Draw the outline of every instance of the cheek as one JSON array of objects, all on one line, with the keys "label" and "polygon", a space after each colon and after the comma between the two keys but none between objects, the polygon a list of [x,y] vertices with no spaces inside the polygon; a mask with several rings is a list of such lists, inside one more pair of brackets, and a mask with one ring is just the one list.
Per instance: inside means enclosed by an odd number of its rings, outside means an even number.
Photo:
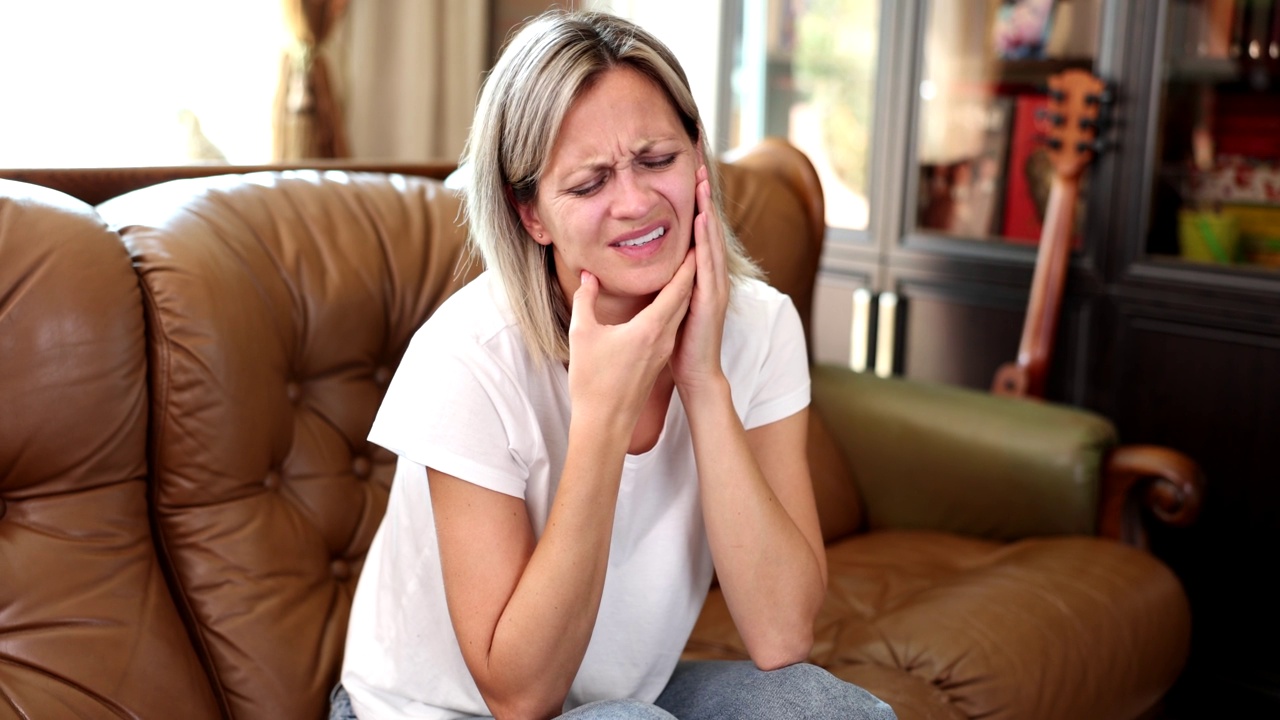
[{"label": "cheek", "polygon": [[662,193],[676,211],[679,219],[686,223],[691,223],[693,217],[696,212],[695,187],[694,178],[691,176],[687,178],[682,177],[673,178],[664,183]]},{"label": "cheek", "polygon": [[593,244],[593,240],[601,235],[607,213],[604,204],[596,201],[578,201],[553,207],[551,214],[546,217],[548,230],[558,252],[571,256]]}]

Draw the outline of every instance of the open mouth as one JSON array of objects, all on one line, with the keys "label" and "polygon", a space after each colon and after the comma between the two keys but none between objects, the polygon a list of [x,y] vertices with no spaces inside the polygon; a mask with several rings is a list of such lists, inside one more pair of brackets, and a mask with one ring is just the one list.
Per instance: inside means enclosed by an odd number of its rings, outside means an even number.
[{"label": "open mouth", "polygon": [[644,236],[616,243],[614,247],[638,247],[643,246],[661,237],[665,234],[665,228],[660,226]]}]

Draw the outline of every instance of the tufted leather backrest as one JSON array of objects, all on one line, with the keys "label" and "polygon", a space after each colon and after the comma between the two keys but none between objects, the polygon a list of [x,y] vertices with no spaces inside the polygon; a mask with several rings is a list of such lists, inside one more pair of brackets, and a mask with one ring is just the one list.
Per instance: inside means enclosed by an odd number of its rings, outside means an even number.
[{"label": "tufted leather backrest", "polygon": [[[769,284],[790,296],[802,319],[812,350],[811,315],[814,291],[826,230],[823,192],[816,172],[806,156],[783,139],[772,138],[730,157],[721,166],[727,220],[738,235],[746,251],[765,271]],[[847,462],[818,414],[809,413],[808,457],[824,538],[829,543],[859,530],[864,524],[861,501]]]},{"label": "tufted leather backrest", "polygon": [[767,281],[774,287],[790,296],[802,319],[808,337],[813,294],[825,236],[824,197],[815,171],[804,154],[784,140],[769,138],[752,148],[727,156],[720,166],[726,219],[737,234],[747,252],[765,272]]},{"label": "tufted leather backrest", "polygon": [[325,715],[328,690],[337,680],[352,593],[361,564],[385,508],[395,457],[365,441],[386,386],[413,332],[443,299],[473,275],[458,273],[465,232],[459,227],[458,202],[438,181],[399,176],[333,172],[284,172],[177,181],[129,193],[99,207],[102,216],[118,224],[141,279],[150,338],[151,464],[156,487],[154,508],[162,550],[175,571],[176,590],[202,653],[211,665],[215,690],[228,718],[314,719]]},{"label": "tufted leather backrest", "polygon": [[153,546],[147,511],[146,458],[147,393],[144,325],[138,283],[118,238],[87,205],[57,191],[0,179],[0,716],[28,718],[217,718],[208,682],[172,602]]}]

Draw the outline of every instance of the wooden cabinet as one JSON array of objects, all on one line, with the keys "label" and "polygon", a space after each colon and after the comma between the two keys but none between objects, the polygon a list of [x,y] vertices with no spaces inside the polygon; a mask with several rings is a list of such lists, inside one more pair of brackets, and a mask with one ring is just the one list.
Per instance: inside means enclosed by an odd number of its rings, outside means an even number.
[{"label": "wooden cabinet", "polygon": [[[1191,662],[1170,706],[1175,716],[1280,717],[1280,628],[1270,590],[1280,537],[1280,108],[1280,0],[1061,0],[1044,4],[1056,13],[1038,51],[999,41],[1016,9],[1031,11],[1038,0],[918,0],[878,3],[874,102],[871,106],[864,225],[831,226],[815,312],[819,360],[844,362],[861,346],[866,369],[918,379],[988,390],[996,369],[1017,352],[1036,255],[1035,215],[1042,169],[1029,159],[1043,84],[1050,75],[1070,67],[1084,67],[1111,83],[1113,99],[1102,134],[1106,144],[1087,171],[1047,392],[1050,399],[1095,409],[1115,421],[1125,443],[1158,443],[1186,452],[1203,466],[1209,483],[1202,516],[1194,528],[1156,532],[1153,549],[1178,572],[1192,601],[1195,627]],[[786,74],[786,63],[774,60],[772,72]]]}]

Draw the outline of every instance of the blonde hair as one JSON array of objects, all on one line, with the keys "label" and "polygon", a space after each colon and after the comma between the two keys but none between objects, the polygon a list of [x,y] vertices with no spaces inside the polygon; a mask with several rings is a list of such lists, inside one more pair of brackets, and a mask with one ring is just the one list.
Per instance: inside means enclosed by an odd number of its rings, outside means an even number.
[{"label": "blonde hair", "polygon": [[[624,66],[642,73],[664,91],[693,143],[706,135],[685,74],[672,52],[656,38],[633,23],[605,13],[552,10],[529,21],[509,41],[484,83],[462,159],[471,174],[465,190],[464,209],[473,247],[479,251],[487,268],[498,274],[534,358],[568,361],[568,325],[570,308],[556,278],[552,248],[534,241],[522,224],[516,205],[533,202],[562,121],[573,103],[605,70]],[[707,143],[703,143],[713,202],[725,236],[728,272],[733,280],[760,277],[760,271],[747,255],[723,218],[721,185]]]}]

